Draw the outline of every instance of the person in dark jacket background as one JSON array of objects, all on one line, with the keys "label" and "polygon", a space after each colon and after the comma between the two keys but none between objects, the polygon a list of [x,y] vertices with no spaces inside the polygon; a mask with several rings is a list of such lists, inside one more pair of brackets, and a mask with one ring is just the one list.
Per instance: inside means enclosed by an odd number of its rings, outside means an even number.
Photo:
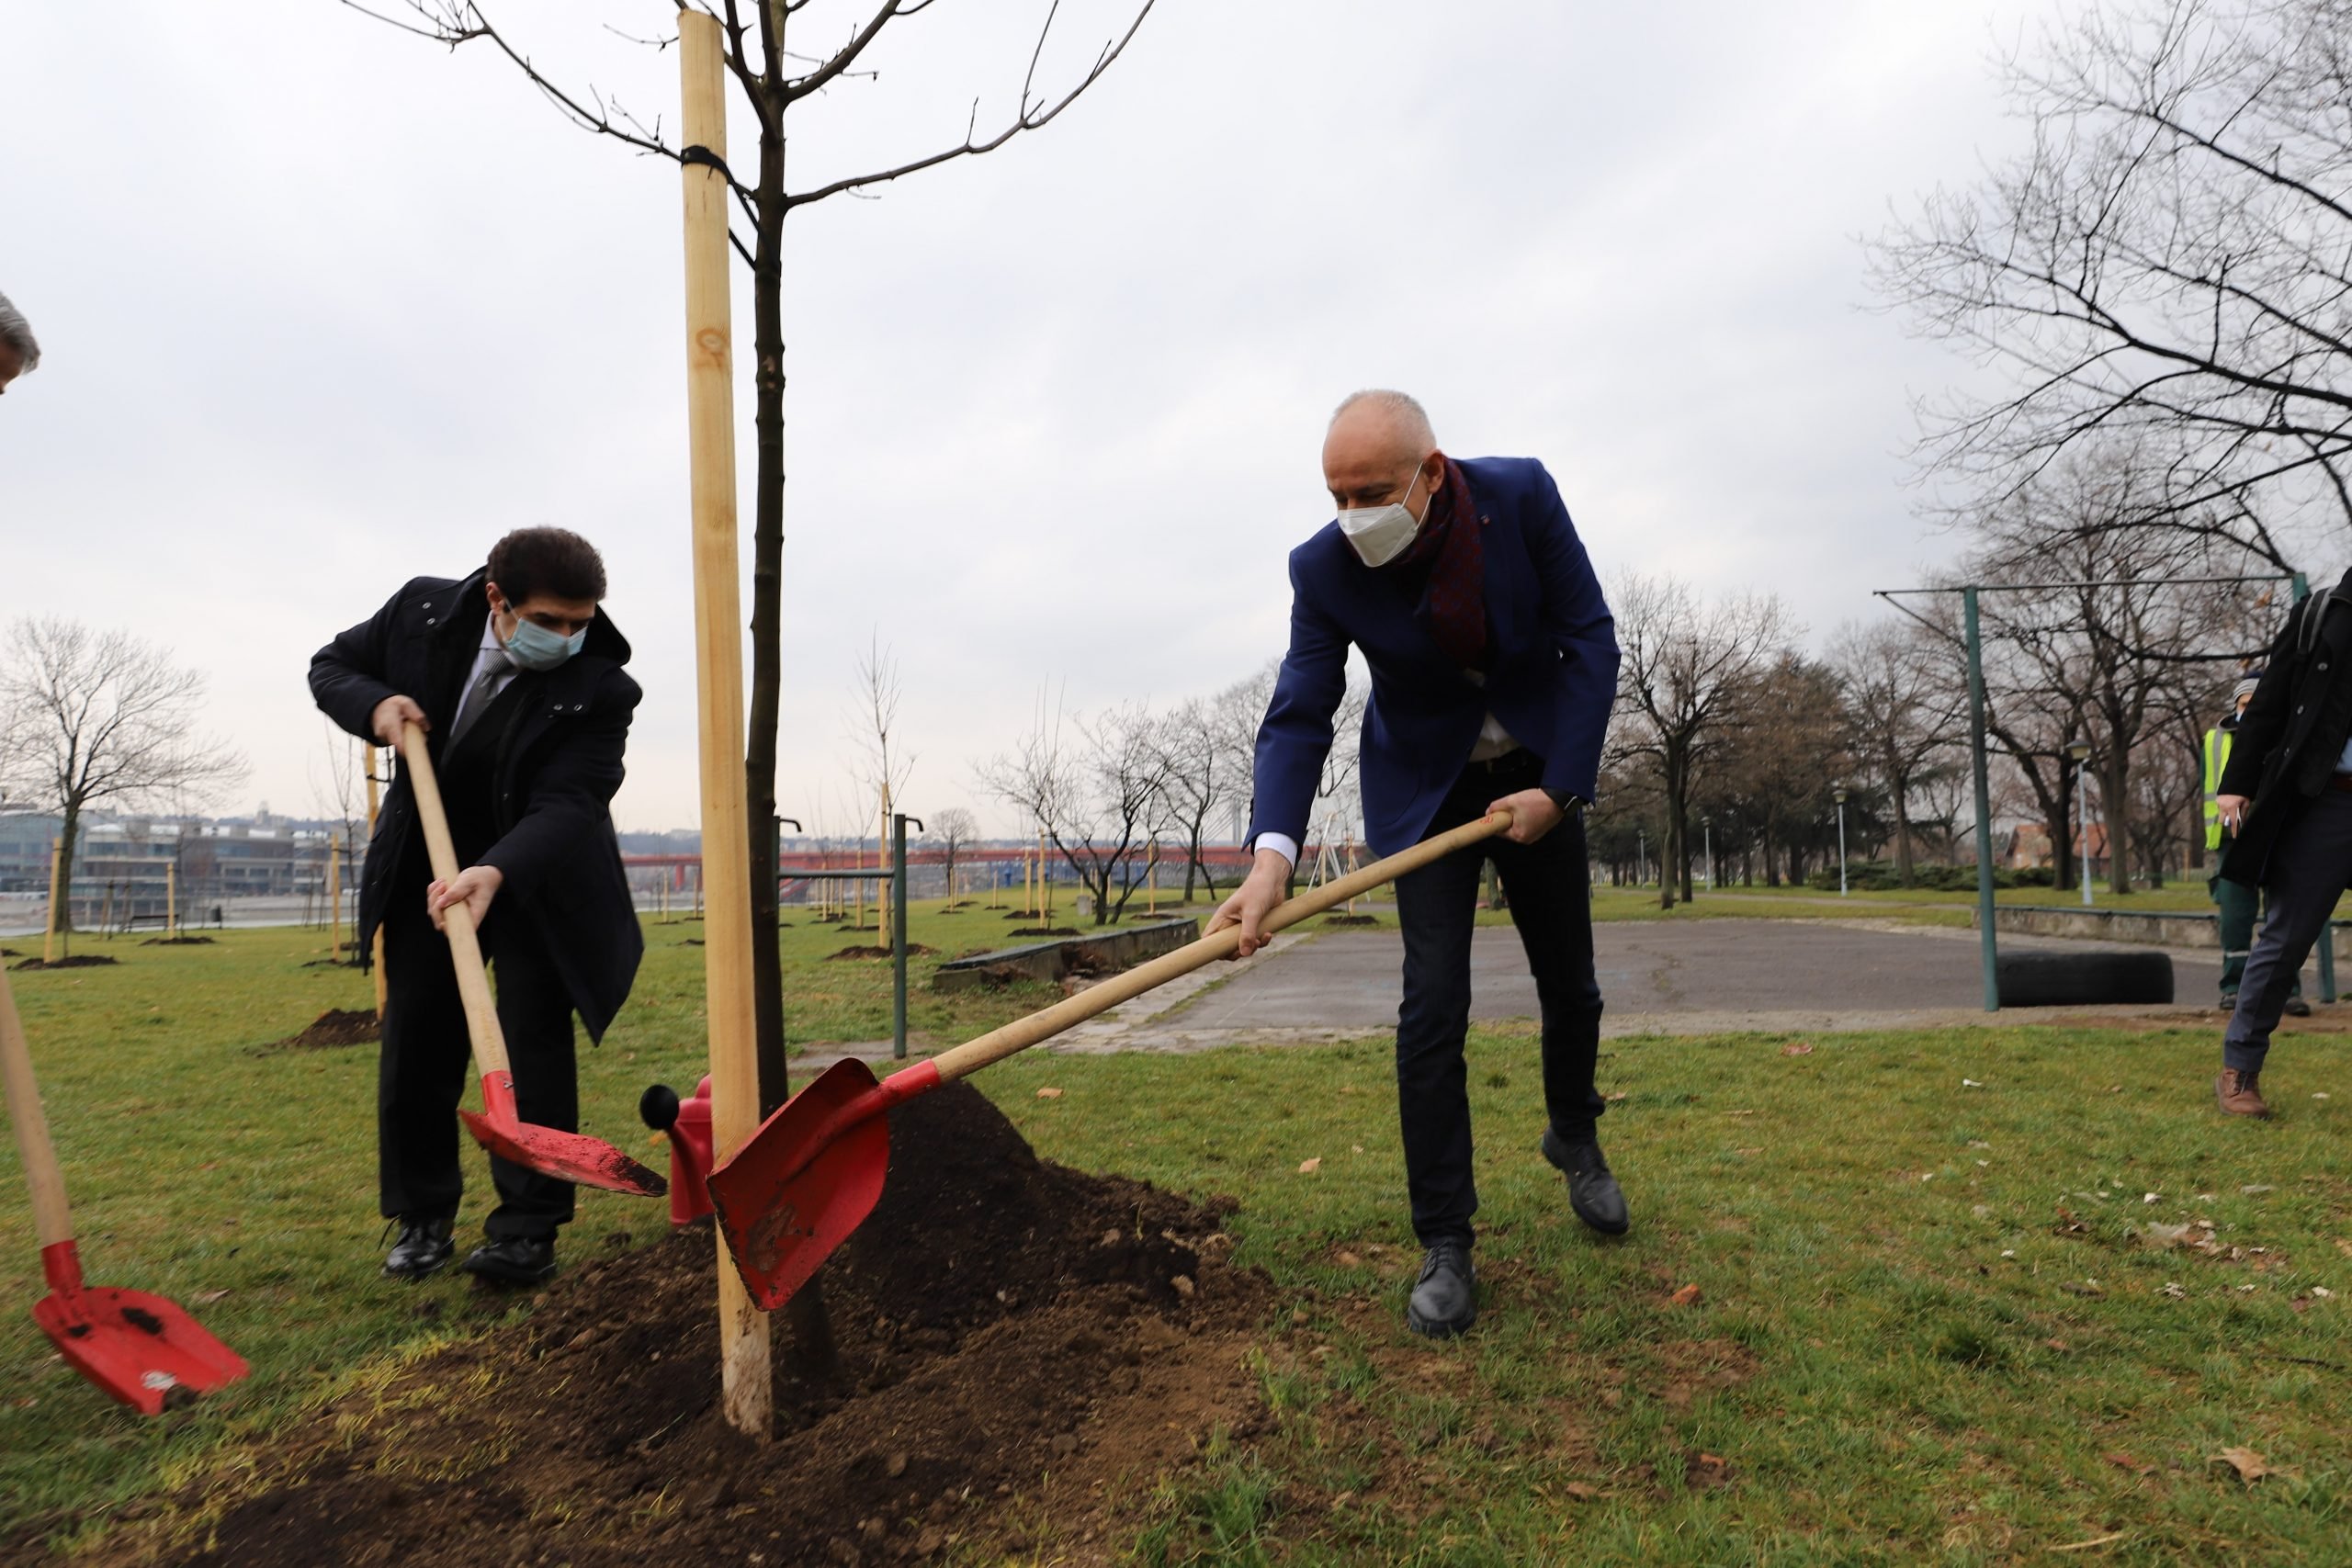
[{"label": "person in dark jacket background", "polygon": [[[470,908],[497,981],[496,1000],[524,1122],[577,1131],[574,1011],[597,1041],[628,995],[644,947],[609,814],[640,688],[624,670],[630,648],[599,605],[607,590],[602,558],[584,538],[546,526],[508,533],[470,577],[413,579],[370,619],[341,634],[313,657],[309,679],[319,707],[351,734],[390,747],[407,721],[425,729],[462,872],[448,885],[433,878],[405,764],[387,795],[366,861],[356,939],[360,952],[383,930],[387,995],[379,1076],[379,1203],[400,1232],[383,1267],[387,1276],[421,1280],[451,1261],[462,1184],[458,1107],[469,1079],[469,1041],[443,925],[444,910],[462,901]],[[556,1231],[573,1216],[572,1185],[493,1157],[491,1171],[499,1200],[462,1269],[494,1283],[532,1284],[554,1273]]]},{"label": "person in dark jacket background", "polygon": [[2267,1115],[2259,1083],[2271,1039],[2296,977],[2352,875],[2352,571],[2335,587],[2296,606],[2271,649],[2264,674],[2239,720],[2215,805],[2221,826],[2233,836],[2221,865],[2221,876],[2265,893],[2269,912],[2249,954],[2226,1033],[2216,1097],[2222,1111],[2235,1115]]}]

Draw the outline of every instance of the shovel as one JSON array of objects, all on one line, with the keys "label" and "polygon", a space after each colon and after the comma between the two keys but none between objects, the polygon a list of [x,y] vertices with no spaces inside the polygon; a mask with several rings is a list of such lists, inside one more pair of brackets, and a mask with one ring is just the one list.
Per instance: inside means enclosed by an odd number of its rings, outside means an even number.
[{"label": "shovel", "polygon": [[[616,1147],[592,1137],[521,1122],[515,1108],[514,1081],[471,913],[462,903],[442,911],[482,1092],[483,1111],[479,1114],[460,1109],[458,1114],[475,1139],[492,1154],[559,1179],[629,1195],[654,1197],[666,1193],[667,1181]],[[460,871],[424,730],[412,721],[401,726],[401,750],[408,769],[435,877],[445,883],[455,881]]]},{"label": "shovel", "polygon": [[[871,1211],[882,1191],[888,1162],[888,1110],[903,1101],[1017,1054],[1102,1012],[1236,952],[1240,930],[1235,926],[1211,934],[878,1082],[863,1061],[846,1058],[825,1070],[766,1120],[745,1144],[710,1174],[707,1184],[721,1229],[753,1303],[771,1311],[791,1297]],[[1268,935],[1510,828],[1510,813],[1497,811],[1284,902],[1268,914],[1261,928]]]},{"label": "shovel", "polygon": [[0,1077],[28,1185],[49,1294],[34,1304],[31,1314],[68,1363],[107,1394],[148,1416],[182,1404],[247,1375],[248,1364],[168,1300],[132,1290],[84,1285],[61,1170],[49,1135],[25,1038],[5,973],[0,973]]}]

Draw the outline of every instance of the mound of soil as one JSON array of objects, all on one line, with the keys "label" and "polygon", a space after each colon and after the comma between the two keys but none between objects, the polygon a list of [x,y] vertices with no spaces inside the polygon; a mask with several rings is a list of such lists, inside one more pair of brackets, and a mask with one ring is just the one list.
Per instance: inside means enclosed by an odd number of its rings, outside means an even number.
[{"label": "mound of soil", "polygon": [[1006,914],[1003,918],[1008,920],[1034,920],[1044,917],[1045,911],[1032,908],[1012,911]]},{"label": "mound of soil", "polygon": [[213,1488],[198,1483],[77,1562],[198,1564],[266,1568],[368,1560],[430,1568],[534,1562],[605,1568],[651,1562],[882,1563],[1027,1552],[1039,1520],[1073,1541],[1101,1525],[1124,1483],[1145,1484],[1183,1461],[1216,1426],[1249,1425],[1260,1404],[1242,1356],[1269,1302],[1262,1277],[1226,1267],[1225,1202],[1204,1209],[1148,1186],[1044,1164],[986,1099],[961,1083],[913,1100],[891,1112],[892,1172],[876,1209],[820,1274],[839,1359],[831,1375],[785,1374],[788,1314],[776,1314],[776,1420],[772,1442],[749,1441],[720,1416],[712,1236],[694,1228],[642,1251],[592,1260],[558,1278],[531,1317],[410,1363],[388,1385],[344,1395],[249,1451],[223,1456]]},{"label": "mound of soil", "polygon": [[1057,937],[1074,936],[1080,934],[1076,928],[1063,927],[1018,929],[1009,934],[1017,937]]},{"label": "mound of soil", "polygon": [[116,964],[119,961],[112,956],[74,954],[62,957],[53,961],[45,961],[40,958],[28,958],[11,966],[13,971],[20,972],[48,969],[61,969]]},{"label": "mound of soil", "polygon": [[329,1010],[324,1011],[303,1030],[273,1043],[269,1050],[308,1050],[339,1048],[376,1043],[379,1038],[379,1022],[373,1010]]},{"label": "mound of soil", "polygon": [[25,956],[19,951],[0,945],[0,958],[16,958]]},{"label": "mound of soil", "polygon": [[[893,955],[893,949],[888,946],[876,945],[851,945],[827,955],[827,961],[870,959],[890,959]],[[907,953],[910,957],[932,956],[936,950],[925,945],[910,942],[907,946]]]},{"label": "mound of soil", "polygon": [[[142,940],[138,945],[146,946],[212,945],[216,942],[214,937],[199,935],[183,935],[175,937],[160,937]],[[345,943],[345,950],[349,950],[352,944]]]}]

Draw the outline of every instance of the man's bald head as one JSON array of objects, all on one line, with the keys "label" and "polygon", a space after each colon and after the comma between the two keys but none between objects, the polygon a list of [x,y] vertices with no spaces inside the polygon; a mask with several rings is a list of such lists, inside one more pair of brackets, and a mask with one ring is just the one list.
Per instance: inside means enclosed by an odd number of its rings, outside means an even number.
[{"label": "man's bald head", "polygon": [[1340,509],[1385,504],[1400,500],[1439,449],[1423,406],[1407,393],[1386,389],[1367,389],[1351,394],[1339,405],[1329,423],[1322,456],[1327,485]]}]

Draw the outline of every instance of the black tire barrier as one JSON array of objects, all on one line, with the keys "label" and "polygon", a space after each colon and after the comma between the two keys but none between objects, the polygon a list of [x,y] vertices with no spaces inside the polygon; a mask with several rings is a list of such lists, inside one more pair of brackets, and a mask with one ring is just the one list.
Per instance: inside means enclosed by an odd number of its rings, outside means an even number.
[{"label": "black tire barrier", "polygon": [[2131,1004],[2171,1004],[2175,998],[2175,977],[2171,957],[2165,953],[2099,950],[2075,952],[2033,950],[1998,954],[1996,971],[2000,1006],[2007,1008]]}]

